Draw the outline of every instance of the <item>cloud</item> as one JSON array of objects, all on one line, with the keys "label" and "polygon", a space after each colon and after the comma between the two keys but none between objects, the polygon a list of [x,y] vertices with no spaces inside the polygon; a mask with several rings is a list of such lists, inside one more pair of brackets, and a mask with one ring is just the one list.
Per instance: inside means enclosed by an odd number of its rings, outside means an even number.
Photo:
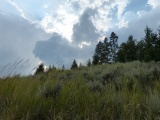
[{"label": "cloud", "polygon": [[[119,43],[120,43],[127,40],[129,35],[132,34],[135,38],[139,40],[144,34],[144,30],[146,25],[148,25],[154,29],[158,22],[159,17],[158,16],[158,9],[153,11],[153,10],[148,12],[144,10],[136,12],[134,11],[125,11],[125,8],[129,2],[125,1],[121,3],[120,1],[116,0],[115,1],[103,2],[101,2],[105,4],[99,4],[95,5],[91,4],[91,8],[86,8],[82,13],[79,13],[80,15],[79,19],[74,20],[78,20],[78,22],[73,25],[73,33],[71,38],[72,42],[68,42],[69,40],[59,32],[57,33],[55,32],[51,38],[47,40],[37,42],[36,46],[33,53],[40,58],[46,63],[49,65],[50,64],[61,66],[63,66],[59,64],[64,64],[68,66],[72,63],[73,59],[77,59],[79,62],[83,62],[92,57],[94,50],[98,40],[103,40],[104,35],[107,31],[108,37],[112,31],[116,32],[119,37]],[[74,1],[73,5],[72,3],[73,9],[77,10],[83,7],[78,1]],[[58,8],[62,10],[62,11],[58,13],[57,16],[63,13],[66,17],[69,13],[63,11],[66,8]],[[154,19],[155,25],[155,26],[152,25],[151,18],[153,18],[153,15],[157,15],[157,18]],[[73,8],[75,7],[74,5],[78,5],[78,9]],[[118,14],[121,19],[118,22]],[[65,21],[63,18],[58,21]],[[67,3],[67,5],[69,5],[70,6],[71,5]],[[87,4],[91,1],[88,1]],[[118,10],[120,11],[122,12],[118,12]],[[84,0],[82,3],[85,2]],[[105,7],[108,6],[110,7]]]},{"label": "cloud", "polygon": [[[92,57],[96,44],[98,40],[103,40],[105,34],[109,34],[113,31],[117,33],[120,42],[127,41],[128,35],[133,34],[133,36],[139,40],[144,34],[144,29],[146,25],[147,25],[155,30],[160,23],[159,18],[159,9],[160,4],[158,0],[150,0],[141,2],[137,0],[70,0],[48,0],[44,1],[36,0],[29,0],[25,1],[17,0],[6,0],[9,2],[2,0],[2,4],[0,8],[0,38],[1,42],[0,51],[0,58],[2,58],[1,64],[5,64],[11,61],[13,61],[20,57],[25,59],[29,59],[37,57],[41,59],[46,65],[55,64],[59,65],[62,64],[68,65],[72,63],[73,59],[75,59],[79,62],[83,62]],[[138,3],[139,5],[135,7]]]},{"label": "cloud", "polygon": [[27,20],[28,20],[23,11],[17,4],[10,0],[6,0],[12,5],[13,5],[20,14],[21,16],[22,17]]},{"label": "cloud", "polygon": [[136,12],[141,10],[150,11],[151,10],[151,6],[150,6],[146,3],[149,1],[145,0],[131,0],[129,4],[127,6],[125,10],[128,11]]},{"label": "cloud", "polygon": [[119,43],[126,41],[127,41],[129,35],[134,35],[132,36],[138,40],[141,40],[144,36],[145,35],[144,30],[146,26],[148,26],[154,30],[152,31],[157,31],[158,27],[159,25],[160,27],[160,20],[159,11],[160,7],[158,7],[148,12],[146,11],[141,10],[143,11],[133,12],[129,11],[125,13],[123,17],[125,21],[129,22],[128,23],[126,28],[122,28],[116,29],[118,28],[110,29],[107,33],[109,37],[110,32],[114,31],[115,32],[116,32],[119,37]]},{"label": "cloud", "polygon": [[44,17],[42,21],[40,21],[40,24],[43,29],[48,33],[52,33],[56,32],[60,34],[64,37],[65,37],[70,41],[71,41],[72,29],[73,24],[77,21],[78,17],[75,16],[71,14],[68,15],[65,11],[66,10],[61,10],[63,11],[58,11],[60,12],[54,15],[49,15]]},{"label": "cloud", "polygon": [[75,58],[76,59],[78,63],[79,62],[85,63],[85,60],[90,58],[89,57],[91,56],[91,52],[93,53],[92,47],[90,46],[86,46],[82,49],[79,47],[72,45],[67,39],[62,37],[62,36],[57,33],[53,33],[52,37],[49,39],[45,41],[38,41],[34,50],[33,49],[33,53],[41,59],[45,64],[50,65],[55,65],[56,67],[60,67],[64,64],[68,69]]},{"label": "cloud", "polygon": [[154,8],[158,7],[159,5],[160,7],[160,1],[158,0],[148,0],[148,4],[150,5]]},{"label": "cloud", "polygon": [[86,62],[87,60],[88,59],[92,57],[94,50],[98,40],[102,38],[104,33],[115,24],[112,18],[109,17],[112,12],[109,12],[117,6],[118,10],[114,13],[118,20],[118,15],[121,16],[124,11],[125,8],[128,3],[126,0],[122,2],[115,0],[114,1],[102,0],[97,1],[89,0],[88,1],[84,0],[78,1],[80,0],[75,0],[71,1],[68,1],[64,3],[65,6],[60,5],[57,9],[56,13],[50,14],[45,17],[41,22],[41,24],[45,30],[49,30],[54,33],[53,34],[51,38],[47,40],[39,41],[36,43],[36,47],[33,51],[34,55],[39,57],[42,61],[48,65],[53,64],[58,66],[62,66],[64,64],[68,66],[72,63],[73,59],[75,59],[79,62]]},{"label": "cloud", "polygon": [[[129,4],[128,0],[122,0],[124,1],[116,0],[113,1],[109,0],[66,0],[68,1],[59,2],[59,5],[56,1],[56,8],[53,8],[54,4],[54,2],[49,2],[44,5],[45,7],[46,14],[45,15],[39,22],[40,22],[42,28],[46,30],[44,31],[51,33],[55,32],[60,34],[71,42],[72,41],[73,27],[75,27],[75,23],[79,22],[79,19],[87,8],[90,8],[90,10],[87,10],[91,12],[91,10],[94,12],[96,11],[96,13],[93,13],[95,15],[91,15],[91,18],[90,18],[93,24],[96,28],[98,32],[102,35],[109,29],[114,27],[116,25],[115,22],[118,24],[119,20],[123,19],[121,17],[123,14],[127,5]],[[121,21],[119,26],[123,27],[125,25],[123,21]],[[113,14],[114,14],[114,18],[109,17]],[[113,10],[117,8],[117,10],[115,11]],[[50,10],[53,9],[55,10]],[[90,13],[87,14],[91,14],[91,13]]]},{"label": "cloud", "polygon": [[120,0],[116,0],[116,2],[115,2],[118,8],[118,13],[117,13],[119,21],[120,20],[125,10],[125,9],[129,3],[131,1],[129,0],[122,0],[124,1]]},{"label": "cloud", "polygon": [[93,24],[91,20],[91,16],[92,17],[95,15],[97,11],[92,9],[86,9],[80,18],[78,23],[76,23],[73,27],[73,33],[72,37],[73,43],[80,44],[82,42],[97,42],[99,37],[100,37],[100,34],[99,34],[97,29],[96,28]]},{"label": "cloud", "polygon": [[74,1],[71,3],[74,10],[79,11],[81,8],[81,6],[79,2]]},{"label": "cloud", "polygon": [[33,51],[34,55],[39,57],[42,61],[48,65],[53,64],[59,67],[60,65],[61,67],[64,63],[69,68],[72,62],[74,58],[75,59],[79,62],[85,63],[87,60],[88,59],[92,57],[94,51],[95,43],[96,45],[98,40],[100,36],[100,35],[97,30],[93,23],[91,18],[94,17],[97,12],[97,11],[93,9],[87,8],[80,17],[79,20],[79,22],[73,25],[73,31],[72,38],[72,42],[69,42],[69,40],[60,34],[58,33],[53,33],[52,37],[50,39],[43,41],[38,41],[34,50]]},{"label": "cloud", "polygon": [[[72,55],[71,51],[74,52],[71,50],[72,48],[69,43],[67,39],[62,37],[62,36],[57,33],[53,33],[52,37],[49,39],[45,41],[39,41],[37,42],[35,47],[33,51],[33,54],[34,52],[35,56],[37,56],[44,62],[49,65],[52,64],[56,64],[56,65],[60,63],[63,64],[64,60],[65,62],[66,57],[69,57],[69,56],[66,56],[70,54],[70,57],[71,57],[72,57]],[[71,52],[69,53],[67,54],[67,51]]]},{"label": "cloud", "polygon": [[[36,62],[36,59],[34,55],[33,56],[32,51],[35,45],[36,41],[43,39],[47,39],[49,35],[47,34],[41,29],[37,27],[33,24],[31,24],[26,20],[20,17],[12,15],[8,16],[9,15],[0,15],[0,24],[1,28],[0,31],[0,39],[1,43],[0,48],[0,55],[1,61],[0,65],[3,66],[4,66],[9,63],[13,63],[14,65],[14,61],[15,61],[19,58],[23,59],[24,60],[28,60],[29,58],[31,67],[30,70],[29,68],[27,73],[30,72],[31,69],[37,65],[38,59]],[[1,66],[0,70],[2,68]],[[23,72],[22,70],[21,72]]]}]

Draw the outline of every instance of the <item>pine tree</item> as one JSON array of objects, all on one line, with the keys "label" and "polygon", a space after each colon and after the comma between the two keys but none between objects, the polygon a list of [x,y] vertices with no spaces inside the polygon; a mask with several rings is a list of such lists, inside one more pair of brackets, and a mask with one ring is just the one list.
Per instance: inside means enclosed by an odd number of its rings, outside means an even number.
[{"label": "pine tree", "polygon": [[81,62],[79,65],[79,68],[82,68],[83,66]]},{"label": "pine tree", "polygon": [[92,64],[90,58],[87,62],[87,66],[90,67]]},{"label": "pine tree", "polygon": [[158,32],[156,38],[153,39],[157,39],[155,41],[155,61],[160,61],[160,28],[159,26]]},{"label": "pine tree", "polygon": [[78,67],[76,60],[74,58],[74,60],[71,66],[71,69],[77,69]]},{"label": "pine tree", "polygon": [[136,40],[134,40],[132,35],[131,34],[128,38],[126,46],[126,51],[125,49],[126,53],[126,60],[127,62],[131,62],[135,60],[137,60],[137,51],[136,44]]},{"label": "pine tree", "polygon": [[120,46],[118,51],[117,54],[117,61],[122,62],[122,63],[126,62],[126,43],[123,42]]},{"label": "pine tree", "polygon": [[147,26],[145,30],[145,38],[144,36],[145,46],[144,59],[144,61],[148,62],[154,59],[154,53],[153,44],[151,43],[153,43],[152,39],[152,35],[153,35],[152,29]]},{"label": "pine tree", "polygon": [[103,43],[100,41],[98,45],[98,50],[97,51],[99,60],[98,64],[102,64],[103,62],[102,52],[103,48]]},{"label": "pine tree", "polygon": [[56,70],[56,68],[53,64],[53,66],[50,65],[48,69],[48,71]]},{"label": "pine tree", "polygon": [[101,63],[104,64],[108,63],[109,47],[109,45],[108,38],[106,36],[102,45],[101,54]]},{"label": "pine tree", "polygon": [[145,49],[145,44],[144,40],[142,40],[138,42],[137,47],[137,59],[140,61],[144,61],[144,57]]},{"label": "pine tree", "polygon": [[44,71],[44,64],[42,62],[38,67],[35,73],[36,74],[43,73]]},{"label": "pine tree", "polygon": [[94,54],[92,64],[95,65],[99,64],[99,59],[98,55]]},{"label": "pine tree", "polygon": [[101,55],[102,43],[100,41],[96,46],[95,52],[93,58],[93,62],[92,60],[93,65],[96,65],[101,63]]},{"label": "pine tree", "polygon": [[120,62],[130,62],[138,59],[137,56],[137,51],[136,40],[134,40],[132,35],[131,34],[128,38],[127,42],[126,43],[122,43],[120,46],[119,50],[117,54],[117,60]]},{"label": "pine tree", "polygon": [[64,71],[65,70],[65,66],[63,65],[62,67],[62,71]]},{"label": "pine tree", "polygon": [[109,62],[112,63],[116,62],[117,55],[118,49],[118,37],[113,31],[110,36],[110,45],[109,50],[110,48],[109,53]]},{"label": "pine tree", "polygon": [[92,64],[95,65],[100,64],[104,64],[108,63],[109,53],[109,45],[110,45],[108,41],[107,37],[105,37],[104,42],[98,42],[98,44],[96,46],[95,52],[93,58]]},{"label": "pine tree", "polygon": [[126,43],[122,43],[117,54],[118,55],[117,57],[118,61],[123,62],[128,62],[136,60],[148,62],[153,60],[156,61],[160,61],[160,53],[159,55],[160,51],[160,30],[159,28],[157,33],[153,33],[152,29],[147,26],[144,31],[145,31],[145,37],[137,43],[136,42],[133,38],[133,36],[129,36],[129,37]]}]

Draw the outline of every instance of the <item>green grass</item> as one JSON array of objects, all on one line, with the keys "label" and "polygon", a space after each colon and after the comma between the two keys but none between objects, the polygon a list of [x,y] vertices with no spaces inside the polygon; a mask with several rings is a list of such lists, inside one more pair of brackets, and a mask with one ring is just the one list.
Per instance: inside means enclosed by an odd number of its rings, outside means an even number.
[{"label": "green grass", "polygon": [[84,67],[77,70],[68,70],[64,71],[60,70],[54,70],[47,73],[33,76],[23,77],[18,76],[5,78],[0,80],[0,120],[159,120],[160,118],[160,63],[151,62],[149,63],[142,63],[135,61],[136,62],[121,64],[123,63],[118,63],[110,65],[103,65],[87,67]]}]

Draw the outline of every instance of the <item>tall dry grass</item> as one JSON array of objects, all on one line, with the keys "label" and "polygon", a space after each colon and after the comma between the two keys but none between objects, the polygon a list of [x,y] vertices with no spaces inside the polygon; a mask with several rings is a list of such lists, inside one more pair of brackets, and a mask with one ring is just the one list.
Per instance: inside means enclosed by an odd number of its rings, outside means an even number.
[{"label": "tall dry grass", "polygon": [[23,77],[17,76],[4,78],[3,80],[0,80],[0,119],[5,120],[16,120],[20,119],[25,120],[62,120],[60,119],[69,120],[82,120],[86,119],[93,120],[137,120],[142,119],[146,120],[155,119],[160,119],[160,63],[151,62],[149,63],[143,63],[136,61],[135,62],[122,64],[123,63],[119,63],[110,65],[103,65],[87,67],[84,67],[77,70],[54,70],[47,73],[37,75],[33,76]]}]

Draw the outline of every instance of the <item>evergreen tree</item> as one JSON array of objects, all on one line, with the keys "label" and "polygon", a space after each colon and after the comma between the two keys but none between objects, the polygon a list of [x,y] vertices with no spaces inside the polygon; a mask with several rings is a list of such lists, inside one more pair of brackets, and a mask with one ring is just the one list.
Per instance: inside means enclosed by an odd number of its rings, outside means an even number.
[{"label": "evergreen tree", "polygon": [[78,68],[81,69],[85,68],[85,66],[81,63],[80,63]]},{"label": "evergreen tree", "polygon": [[160,61],[160,27],[159,27],[157,36],[153,39],[155,39],[155,61]]},{"label": "evergreen tree", "polygon": [[119,49],[117,53],[117,61],[122,62],[122,63],[126,62],[126,43],[122,43],[119,48]]},{"label": "evergreen tree", "polygon": [[56,68],[53,64],[53,66],[50,65],[48,69],[48,71],[56,70]]},{"label": "evergreen tree", "polygon": [[92,64],[90,58],[87,62],[87,66],[90,67]]},{"label": "evergreen tree", "polygon": [[158,61],[158,59],[159,55],[157,53],[159,48],[158,47],[158,43],[157,45],[158,40],[158,36],[157,33],[152,33],[151,37],[151,41],[152,47],[151,48],[152,52],[153,56],[152,54],[152,59],[150,60]]},{"label": "evergreen tree", "polygon": [[153,43],[152,39],[153,41],[152,36],[153,34],[152,29],[147,26],[145,30],[145,35],[144,39],[145,45],[144,57],[144,61],[148,62],[154,59],[154,51],[153,44],[151,43]]},{"label": "evergreen tree", "polygon": [[103,64],[103,58],[104,60],[103,55],[104,54],[103,51],[104,45],[100,40],[99,45],[98,53],[99,55],[99,64]]},{"label": "evergreen tree", "polygon": [[137,60],[137,53],[136,40],[134,40],[132,35],[131,34],[128,38],[127,42],[125,48],[126,46],[125,51],[126,52],[125,55],[126,57],[125,58],[127,62],[131,62],[132,61]]},{"label": "evergreen tree", "polygon": [[101,63],[104,64],[108,63],[109,47],[109,45],[108,38],[106,36],[102,45],[101,54]]},{"label": "evergreen tree", "polygon": [[101,63],[101,55],[102,43],[100,41],[96,46],[95,52],[93,58],[93,62],[92,60],[93,65],[96,65]]},{"label": "evergreen tree", "polygon": [[63,65],[62,67],[62,71],[64,71],[65,70],[65,66]]},{"label": "evergreen tree", "polygon": [[99,59],[98,55],[94,54],[92,64],[95,65],[99,64]]},{"label": "evergreen tree", "polygon": [[71,69],[77,69],[78,67],[76,60],[74,58],[74,60],[71,66]]},{"label": "evergreen tree", "polygon": [[109,43],[107,37],[105,37],[104,42],[98,42],[98,44],[96,46],[95,52],[93,58],[92,64],[95,65],[100,64],[104,64],[108,63],[108,60],[109,56],[108,58],[109,54]]},{"label": "evergreen tree", "polygon": [[42,62],[38,67],[35,73],[36,74],[43,73],[44,71],[44,64]]},{"label": "evergreen tree", "polygon": [[79,65],[79,68],[83,68],[84,67],[81,62]]},{"label": "evergreen tree", "polygon": [[126,43],[122,43],[120,46],[119,50],[117,54],[117,60],[120,62],[130,62],[136,60],[137,60],[137,51],[136,40],[134,40],[132,35],[131,34],[128,38],[127,42]]},{"label": "evergreen tree", "polygon": [[50,64],[48,69],[47,73],[48,72],[52,71],[52,68]]},{"label": "evergreen tree", "polygon": [[138,42],[137,47],[137,59],[140,61],[144,61],[144,57],[145,49],[145,44],[144,40],[142,40]]},{"label": "evergreen tree", "polygon": [[145,37],[140,41],[136,44],[136,42],[133,38],[133,36],[129,36],[129,37],[126,43],[122,43],[117,54],[118,56],[117,55],[117,60],[120,62],[128,62],[136,60],[148,62],[153,60],[156,61],[160,61],[160,30],[159,28],[157,33],[153,33],[152,29],[147,26],[144,31],[145,31]]},{"label": "evergreen tree", "polygon": [[116,62],[117,55],[118,49],[118,37],[113,31],[110,36],[110,45],[109,50],[110,48],[109,53],[109,62],[112,63]]}]

